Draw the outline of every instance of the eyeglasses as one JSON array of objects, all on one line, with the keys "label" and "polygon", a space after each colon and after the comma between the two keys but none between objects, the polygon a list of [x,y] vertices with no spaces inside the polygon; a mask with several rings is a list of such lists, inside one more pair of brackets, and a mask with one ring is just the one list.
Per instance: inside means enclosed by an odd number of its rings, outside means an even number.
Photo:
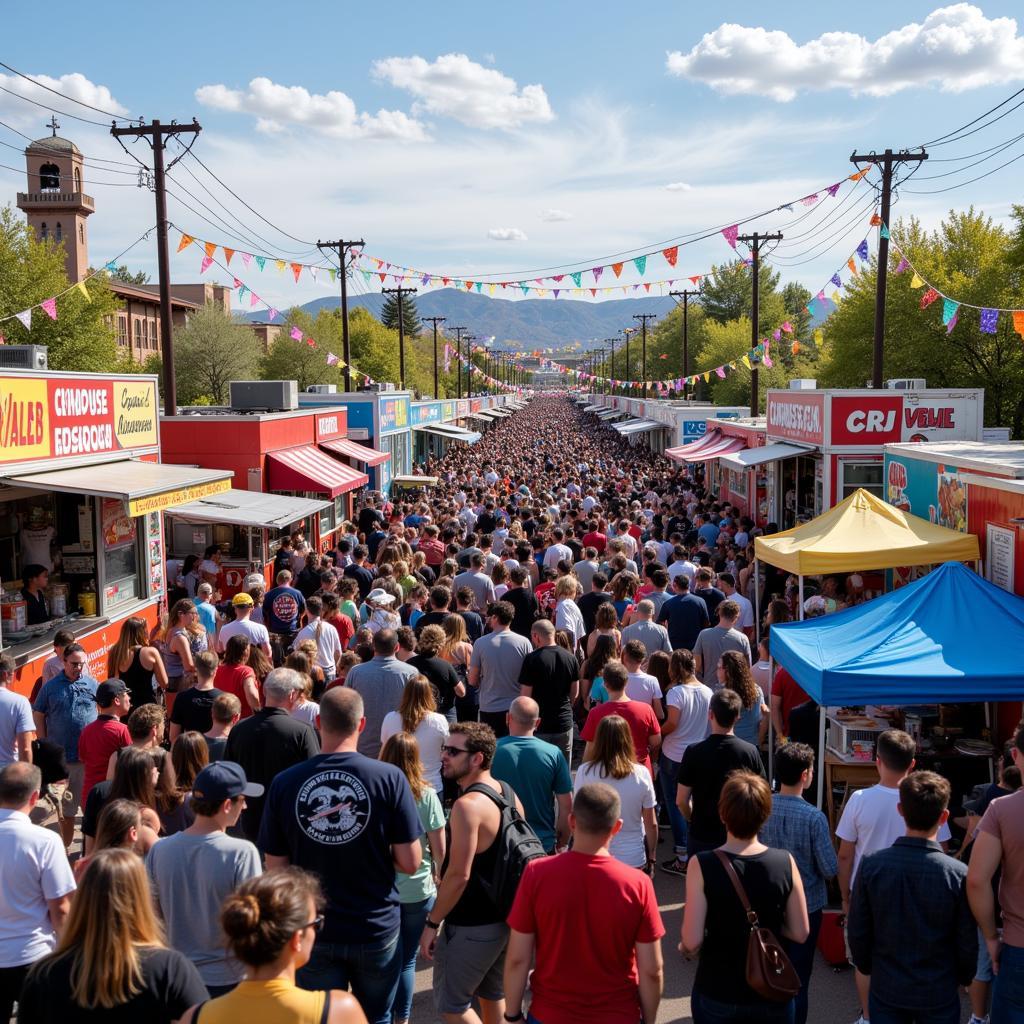
[{"label": "eyeglasses", "polygon": [[453,757],[463,753],[469,752],[467,748],[454,747],[450,745],[443,745],[441,748],[442,753],[446,754]]},{"label": "eyeglasses", "polygon": [[322,932],[325,923],[325,919],[324,915],[319,915],[312,921],[302,926],[299,930],[304,931],[309,928],[312,928],[317,935]]}]

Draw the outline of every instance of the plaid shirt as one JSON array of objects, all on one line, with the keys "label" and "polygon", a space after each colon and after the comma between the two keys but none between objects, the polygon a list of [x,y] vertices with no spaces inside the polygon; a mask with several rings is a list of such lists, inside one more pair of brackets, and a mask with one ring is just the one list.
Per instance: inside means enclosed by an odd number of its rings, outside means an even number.
[{"label": "plaid shirt", "polygon": [[788,851],[793,857],[799,869],[805,892],[808,914],[823,908],[827,902],[826,879],[834,877],[838,870],[836,853],[830,838],[826,816],[822,812],[799,796],[774,794],[771,814],[761,830],[759,839],[767,846]]}]

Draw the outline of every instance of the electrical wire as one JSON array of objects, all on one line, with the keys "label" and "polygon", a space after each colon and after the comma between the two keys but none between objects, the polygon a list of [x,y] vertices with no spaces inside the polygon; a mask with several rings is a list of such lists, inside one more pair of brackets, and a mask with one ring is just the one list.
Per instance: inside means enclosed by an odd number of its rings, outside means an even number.
[{"label": "electrical wire", "polygon": [[0,91],[37,106],[64,117],[68,117],[81,122],[104,128],[110,128],[109,124],[80,116],[67,111],[63,111],[50,105],[35,100],[0,85]]},{"label": "electrical wire", "polygon": [[871,196],[856,209],[852,213],[837,229],[825,237],[816,239],[798,252],[791,252],[785,251],[777,258],[781,260],[794,260],[815,250],[851,229],[852,225],[860,223],[866,213],[875,206],[875,197]]},{"label": "electrical wire", "polygon": [[[960,135],[960,133],[976,124],[1010,102],[1018,96],[1024,94],[1024,87],[1022,87],[1001,102],[967,123],[951,131],[928,142],[921,144],[920,148],[925,148],[948,144],[961,138],[968,137],[965,135]],[[987,127],[987,124],[980,127]],[[952,138],[953,136],[957,136],[958,138]]]},{"label": "electrical wire", "polygon": [[1011,159],[985,173],[970,179],[940,189],[924,190],[906,190],[907,194],[928,195],[940,194],[951,191],[984,179],[1011,165],[1024,157],[1024,151]]},{"label": "electrical wire", "polygon": [[988,155],[963,166],[941,173],[922,177],[920,181],[930,181],[955,175],[986,162],[996,156],[1024,138],[1024,131],[1015,137],[992,148]]},{"label": "electrical wire", "polygon": [[85,108],[112,118],[116,120],[129,122],[141,120],[138,118],[128,118],[97,107],[63,93],[58,90],[46,85],[0,60],[0,66],[36,86],[73,103]]},{"label": "electrical wire", "polygon": [[[119,182],[101,181],[94,179],[86,179],[84,178],[80,180],[86,184],[116,187],[138,187],[138,182]],[[40,178],[44,176],[40,173],[34,172],[4,164],[0,164],[0,168],[12,171],[18,173],[24,173],[32,177]],[[127,173],[125,172],[116,172],[119,173]]]},{"label": "electrical wire", "polygon": [[[95,170],[106,173],[113,173],[135,177],[137,176],[137,171],[124,171],[111,167],[96,167]],[[0,145],[20,153],[24,153],[23,147],[0,140]],[[131,166],[124,162],[117,162],[123,166]],[[50,150],[56,154],[56,150]],[[87,159],[83,157],[83,160]]]},{"label": "electrical wire", "polygon": [[[34,140],[29,136],[0,119],[0,126],[23,138],[36,148],[48,150],[61,155],[64,151],[48,146],[45,139]],[[80,154],[83,160],[88,162],[110,164],[118,166],[133,166],[126,161],[114,160],[92,156],[84,154]],[[20,147],[15,147],[8,143],[2,143],[23,153],[25,151]]]}]

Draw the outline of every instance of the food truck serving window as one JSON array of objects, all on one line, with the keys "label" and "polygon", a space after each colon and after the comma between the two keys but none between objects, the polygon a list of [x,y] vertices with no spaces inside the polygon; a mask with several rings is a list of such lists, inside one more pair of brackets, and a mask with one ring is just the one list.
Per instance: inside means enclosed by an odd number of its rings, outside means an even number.
[{"label": "food truck serving window", "polygon": [[883,461],[862,462],[864,461],[840,460],[841,484],[839,491],[839,500],[847,498],[859,488],[863,488],[881,498],[885,498],[883,483]]}]

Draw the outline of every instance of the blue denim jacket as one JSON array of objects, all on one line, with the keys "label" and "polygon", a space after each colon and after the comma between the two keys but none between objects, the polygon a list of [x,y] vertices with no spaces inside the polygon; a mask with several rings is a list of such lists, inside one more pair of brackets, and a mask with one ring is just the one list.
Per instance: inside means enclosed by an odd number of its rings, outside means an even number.
[{"label": "blue denim jacket", "polygon": [[42,686],[33,705],[33,710],[46,716],[47,737],[64,747],[67,762],[79,762],[78,743],[82,729],[97,718],[98,712],[95,697],[98,682],[86,676],[72,683],[63,671]]}]

